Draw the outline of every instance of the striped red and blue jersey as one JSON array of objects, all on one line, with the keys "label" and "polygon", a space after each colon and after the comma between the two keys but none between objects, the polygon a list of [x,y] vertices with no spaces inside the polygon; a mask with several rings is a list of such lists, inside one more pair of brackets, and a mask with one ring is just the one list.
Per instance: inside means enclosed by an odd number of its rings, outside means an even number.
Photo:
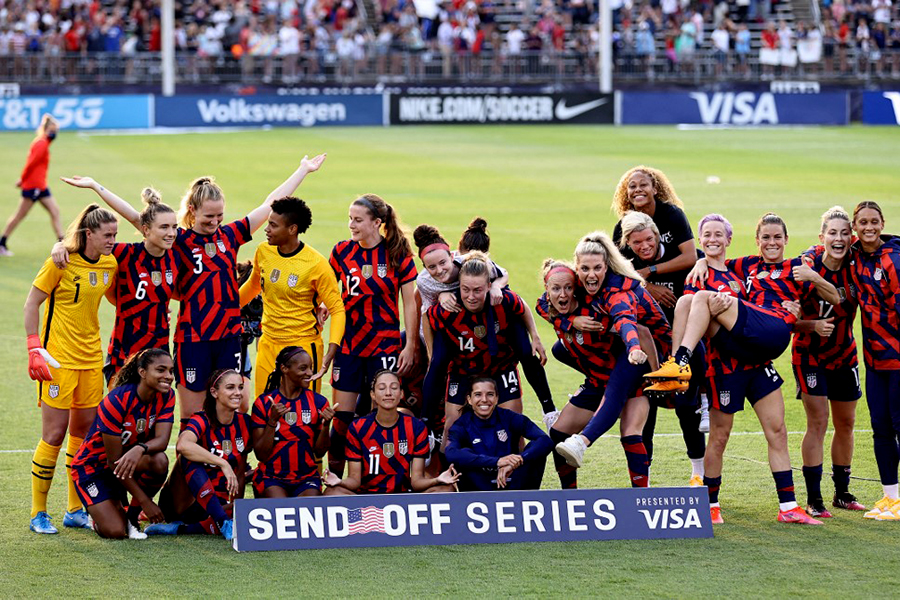
[{"label": "striped red and blue jersey", "polygon": [[[188,423],[184,431],[190,431],[197,437],[198,445],[215,455],[225,459],[236,474],[244,472],[246,467],[247,456],[252,448],[251,425],[251,417],[247,414],[236,412],[231,423],[220,427],[213,427],[207,415],[203,410],[194,414]],[[204,467],[218,497],[226,501],[228,497],[227,480],[219,467],[205,463]]]},{"label": "striped red and blue jersey", "polygon": [[116,313],[115,322],[108,349],[107,363],[118,370],[131,354],[147,348],[167,348],[169,340],[169,318],[168,303],[173,296],[178,265],[177,255],[174,249],[167,250],[161,257],[155,257],[146,250],[144,243],[115,244],[112,254],[118,262],[114,291],[116,300]]},{"label": "striped red and blue jersey", "polygon": [[319,475],[313,448],[317,437],[323,424],[320,413],[327,404],[326,398],[310,389],[305,390],[298,398],[288,399],[278,389],[257,397],[252,410],[252,426],[256,429],[266,428],[270,407],[275,403],[281,403],[289,409],[279,420],[274,435],[274,442],[270,456],[265,462],[260,462],[257,469],[261,476],[296,484]]},{"label": "striped red and blue jersey", "polygon": [[400,413],[398,422],[392,427],[383,427],[376,420],[376,412],[372,412],[368,416],[357,419],[351,425],[348,431],[346,443],[346,460],[353,462],[361,462],[362,478],[358,493],[399,493],[411,491],[411,466],[414,458],[427,458],[429,454],[428,430],[422,421],[406,414]]},{"label": "striped red and blue jersey", "polygon": [[551,312],[550,302],[545,292],[538,300],[536,306],[536,312],[553,326],[558,338],[569,355],[574,359],[580,370],[586,377],[587,383],[596,388],[605,386],[615,365],[615,352],[613,347],[617,340],[613,334],[611,317],[588,306],[579,306],[573,311],[565,315],[569,323],[573,317],[586,316],[599,322],[601,329],[597,331],[581,331],[571,328],[566,332],[556,323],[561,322]]},{"label": "striped red and blue jersey", "polygon": [[781,305],[783,301],[796,301],[801,302],[813,293],[814,285],[810,282],[800,282],[793,277],[793,267],[801,265],[802,261],[799,257],[776,263],[766,263],[761,256],[748,256],[736,259],[729,259],[725,261],[726,266],[733,271],[744,281],[747,292],[747,301],[765,313],[782,319],[787,323],[793,325],[798,319]]},{"label": "striped red and blue jersey", "polygon": [[181,302],[176,329],[175,342],[215,341],[239,335],[242,331],[240,318],[239,289],[235,270],[239,246],[251,241],[250,220],[246,217],[238,221],[220,226],[212,235],[204,235],[191,230],[180,229],[174,246],[179,262],[179,269],[176,281],[176,290]]},{"label": "striped red and blue jersey", "polygon": [[397,270],[392,267],[384,240],[372,248],[365,248],[355,241],[345,240],[335,245],[329,258],[329,262],[342,286],[342,297],[346,313],[346,326],[341,348],[341,353],[364,357],[369,357],[395,354],[400,351],[400,314],[398,304],[398,298],[401,286],[416,280],[417,272],[412,255],[406,256]]},{"label": "striped red and blue jersey", "polygon": [[860,309],[863,338],[864,361],[867,367],[884,370],[900,370],[900,315],[898,309],[897,299],[900,294],[900,238],[884,236],[887,241],[874,252],[870,253],[863,252],[857,241],[852,247],[851,264],[853,281],[857,289],[857,297]]},{"label": "striped red and blue jersey", "polygon": [[[696,287],[689,283],[685,284],[684,295],[692,295],[701,289],[713,292],[725,293],[741,300],[746,300],[746,292],[741,278],[730,270],[720,271],[709,266],[703,288]],[[749,364],[723,354],[719,350],[717,345],[707,337],[706,341],[707,353],[707,369],[705,375],[709,377],[728,375],[738,371],[749,370],[759,365]]]},{"label": "striped red and blue jersey", "polygon": [[662,355],[668,355],[671,347],[671,328],[660,306],[639,281],[610,272],[606,275],[599,294],[593,301],[593,306],[596,310],[607,312],[612,319],[614,331],[620,336],[626,347],[627,353],[641,346],[636,325],[640,324],[648,328]]},{"label": "striped red and blue jersey", "polygon": [[834,329],[829,337],[823,337],[814,332],[795,332],[792,347],[792,364],[836,370],[858,365],[857,348],[853,333],[853,324],[857,310],[856,287],[853,283],[849,260],[840,270],[832,271],[822,262],[825,255],[824,246],[818,245],[803,254],[812,259],[811,268],[837,289],[841,302],[835,306],[813,294],[803,299],[800,319],[809,321],[833,318]]},{"label": "striped red and blue jersey", "polygon": [[453,352],[448,369],[449,374],[470,376],[497,374],[512,367],[516,361],[512,346],[513,336],[509,329],[514,320],[521,320],[527,309],[524,302],[520,296],[508,289],[504,289],[501,302],[493,307],[487,300],[482,311],[474,313],[464,309],[458,312],[447,311],[439,304],[432,306],[427,313],[430,325],[435,335],[445,335]]},{"label": "striped red and blue jersey", "polygon": [[137,395],[138,384],[134,383],[118,387],[109,392],[99,404],[95,419],[72,463],[72,468],[76,470],[79,477],[85,477],[108,468],[106,450],[103,440],[103,435],[117,436],[121,438],[123,453],[139,443],[146,443],[156,437],[155,428],[156,423],[174,423],[175,394],[172,389],[166,394],[155,392],[146,403]]}]

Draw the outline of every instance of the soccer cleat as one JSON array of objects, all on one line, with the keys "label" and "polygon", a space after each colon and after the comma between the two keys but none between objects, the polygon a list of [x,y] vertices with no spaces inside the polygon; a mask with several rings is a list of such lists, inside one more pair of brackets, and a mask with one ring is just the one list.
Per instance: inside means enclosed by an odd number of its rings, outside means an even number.
[{"label": "soccer cleat", "polygon": [[881,513],[875,516],[873,520],[880,521],[900,521],[900,500],[893,500],[891,504],[886,507]]},{"label": "soccer cleat", "polygon": [[883,511],[887,509],[892,502],[892,500],[886,496],[880,500],[876,502],[873,508],[864,514],[864,518],[873,519]]},{"label": "soccer cleat", "polygon": [[703,487],[703,477],[695,474],[690,478],[689,483],[689,487]]},{"label": "soccer cleat", "polygon": [[672,379],[658,381],[649,386],[645,387],[643,391],[649,397],[654,398],[658,398],[674,394],[681,394],[687,391],[689,387],[688,381]]},{"label": "soccer cleat", "polygon": [[681,366],[675,362],[674,357],[670,357],[666,362],[662,364],[658,370],[647,374],[645,378],[649,380],[669,380],[673,379],[686,382],[690,380],[692,373],[689,365]]},{"label": "soccer cleat", "polygon": [[790,510],[784,511],[779,511],[777,519],[778,522],[814,525],[822,525],[822,522],[809,516],[803,509],[798,506]]},{"label": "soccer cleat", "polygon": [[227,518],[220,527],[220,531],[224,538],[230,542],[233,538],[233,520]]},{"label": "soccer cleat", "polygon": [[147,534],[143,532],[135,525],[129,522],[127,524],[128,538],[134,540],[143,540],[148,538]]},{"label": "soccer cleat", "polygon": [[36,533],[43,534],[58,534],[58,530],[51,522],[51,517],[45,512],[41,510],[30,522],[30,530]]},{"label": "soccer cleat", "polygon": [[89,514],[83,509],[79,509],[75,511],[65,513],[63,523],[64,527],[71,528],[82,528],[89,529],[91,528]]},{"label": "soccer cleat", "polygon": [[866,510],[866,507],[859,503],[854,495],[848,492],[841,494],[835,493],[832,503],[834,507],[854,511],[862,511]]},{"label": "soccer cleat", "polygon": [[149,525],[144,529],[144,533],[148,536],[165,535],[177,535],[179,528],[183,523],[181,522],[173,522],[171,523],[158,523]]},{"label": "soccer cleat", "polygon": [[721,515],[721,508],[718,506],[713,506],[710,508],[711,520],[712,524],[723,524],[724,521]]},{"label": "soccer cleat", "polygon": [[0,257],[10,257],[14,256],[14,253],[4,246],[0,246]]},{"label": "soccer cleat", "polygon": [[584,454],[587,448],[587,446],[580,435],[572,435],[564,441],[557,444],[556,449],[557,453],[565,459],[568,465],[579,469],[583,463]]},{"label": "soccer cleat", "polygon": [[825,506],[823,500],[820,498],[809,503],[805,511],[812,517],[819,518],[831,518],[832,515]]}]

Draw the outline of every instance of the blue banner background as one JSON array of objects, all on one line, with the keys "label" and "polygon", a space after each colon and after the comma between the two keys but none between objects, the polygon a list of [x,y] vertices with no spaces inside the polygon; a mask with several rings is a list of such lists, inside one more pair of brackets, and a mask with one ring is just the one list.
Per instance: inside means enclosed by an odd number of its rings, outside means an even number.
[{"label": "blue banner background", "polygon": [[884,91],[870,92],[868,91],[863,93],[862,112],[862,120],[864,124],[883,125],[900,125],[900,91]]},{"label": "blue banner background", "polygon": [[0,99],[0,131],[33,131],[39,125],[42,114],[49,113],[58,120],[62,129],[90,130],[95,129],[120,129],[147,128],[151,126],[151,95],[116,95],[114,96],[28,96]]}]

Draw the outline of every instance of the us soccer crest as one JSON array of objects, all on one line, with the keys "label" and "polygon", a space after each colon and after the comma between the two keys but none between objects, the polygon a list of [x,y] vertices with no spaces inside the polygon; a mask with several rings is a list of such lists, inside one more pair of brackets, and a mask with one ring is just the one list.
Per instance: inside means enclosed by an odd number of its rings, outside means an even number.
[{"label": "us soccer crest", "polygon": [[772,279],[776,279],[780,277],[782,272],[782,270],[778,269],[776,269],[771,272],[771,277]]},{"label": "us soccer crest", "polygon": [[147,420],[142,418],[136,420],[136,430],[138,434],[142,433],[146,430],[147,426]]},{"label": "us soccer crest", "polygon": [[844,287],[841,287],[837,289],[839,296],[840,302],[842,302],[846,301],[847,297],[846,291]]},{"label": "us soccer crest", "polygon": [[109,284],[109,274],[108,272],[104,272],[103,275],[103,282],[105,286]]},{"label": "us soccer crest", "polygon": [[97,273],[93,271],[89,273],[89,282],[92,287],[96,286],[98,282],[98,280]]},{"label": "us soccer crest", "polygon": [[219,239],[216,243],[218,248],[222,253],[226,253],[226,248],[223,240]]},{"label": "us soccer crest", "polygon": [[497,436],[499,441],[504,442],[508,440],[508,435],[505,429],[502,429],[497,431]]},{"label": "us soccer crest", "polygon": [[270,275],[270,281],[275,284],[278,280],[280,276],[280,270],[276,269],[273,269]]},{"label": "us soccer crest", "polygon": [[211,242],[204,244],[204,249],[206,254],[210,257],[214,257],[217,253],[215,244]]},{"label": "us soccer crest", "polygon": [[165,274],[165,278],[167,285],[172,285],[173,283],[173,272],[170,270],[166,270]]},{"label": "us soccer crest", "polygon": [[719,394],[719,401],[722,406],[727,406],[730,402],[730,391],[721,391]]},{"label": "us soccer crest", "polygon": [[295,425],[297,421],[297,413],[294,411],[290,411],[284,414],[283,418],[288,425],[291,426]]},{"label": "us soccer crest", "polygon": [[223,455],[227,455],[231,454],[233,446],[231,440],[225,440],[221,442],[221,450]]},{"label": "us soccer crest", "polygon": [[377,270],[378,276],[378,277],[383,278],[385,278],[387,274],[387,265],[385,264],[378,264]]},{"label": "us soccer crest", "polygon": [[584,344],[584,337],[582,332],[581,331],[577,331],[575,335],[575,339],[577,343],[577,344],[582,345]]},{"label": "us soccer crest", "polygon": [[48,393],[51,398],[55,398],[58,397],[60,389],[58,384],[51,384],[48,389]]},{"label": "us soccer crest", "polygon": [[96,484],[92,483],[90,483],[87,487],[87,491],[90,497],[95,498],[98,496],[99,492],[98,488],[97,488]]},{"label": "us soccer crest", "polygon": [[459,386],[455,383],[451,383],[448,388],[448,394],[449,396],[453,396],[455,397],[457,395]]},{"label": "us soccer crest", "polygon": [[301,419],[303,424],[309,425],[312,420],[312,410],[301,410]]},{"label": "us soccer crest", "polygon": [[395,448],[393,443],[384,443],[382,446],[382,455],[386,458],[390,458],[394,456],[395,452]]},{"label": "us soccer crest", "polygon": [[878,267],[874,272],[874,277],[875,281],[879,281],[881,280],[883,276],[883,272],[882,268]]},{"label": "us soccer crest", "polygon": [[476,337],[480,338],[480,339],[485,337],[486,335],[486,327],[482,325],[479,325],[474,328],[473,332]]},{"label": "us soccer crest", "polygon": [[406,455],[408,450],[408,442],[405,440],[398,442],[398,453],[401,455]]},{"label": "us soccer crest", "polygon": [[742,290],[741,291],[741,287],[740,282],[732,280],[728,282],[728,285],[731,290],[736,294],[740,294]]},{"label": "us soccer crest", "polygon": [[334,381],[338,381],[340,373],[340,367],[333,367],[332,374],[332,380]]},{"label": "us soccer crest", "polygon": [[159,286],[162,282],[162,273],[159,271],[152,271],[151,274],[151,280],[154,286]]},{"label": "us soccer crest", "polygon": [[299,279],[297,275],[295,274],[290,274],[288,278],[287,283],[289,288],[294,288],[297,284]]},{"label": "us soccer crest", "polygon": [[817,375],[815,374],[808,374],[806,377],[806,381],[809,388],[815,388],[817,384]]},{"label": "us soccer crest", "polygon": [[239,453],[241,453],[244,451],[245,445],[244,441],[242,437],[238,437],[235,441],[236,447]]},{"label": "us soccer crest", "polygon": [[363,277],[367,279],[371,277],[373,273],[373,270],[372,265],[363,265],[361,269],[361,274],[362,272]]},{"label": "us soccer crest", "polygon": [[186,370],[186,379],[188,383],[192,383],[195,382],[196,378],[196,369],[190,368]]}]

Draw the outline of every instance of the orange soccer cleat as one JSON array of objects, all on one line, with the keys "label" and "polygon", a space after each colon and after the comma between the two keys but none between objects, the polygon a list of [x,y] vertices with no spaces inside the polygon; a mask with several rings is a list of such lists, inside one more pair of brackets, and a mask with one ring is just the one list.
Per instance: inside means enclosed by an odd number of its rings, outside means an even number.
[{"label": "orange soccer cleat", "polygon": [[822,522],[809,516],[803,509],[798,506],[790,510],[784,511],[779,511],[777,519],[778,522],[814,525],[822,525]]}]

